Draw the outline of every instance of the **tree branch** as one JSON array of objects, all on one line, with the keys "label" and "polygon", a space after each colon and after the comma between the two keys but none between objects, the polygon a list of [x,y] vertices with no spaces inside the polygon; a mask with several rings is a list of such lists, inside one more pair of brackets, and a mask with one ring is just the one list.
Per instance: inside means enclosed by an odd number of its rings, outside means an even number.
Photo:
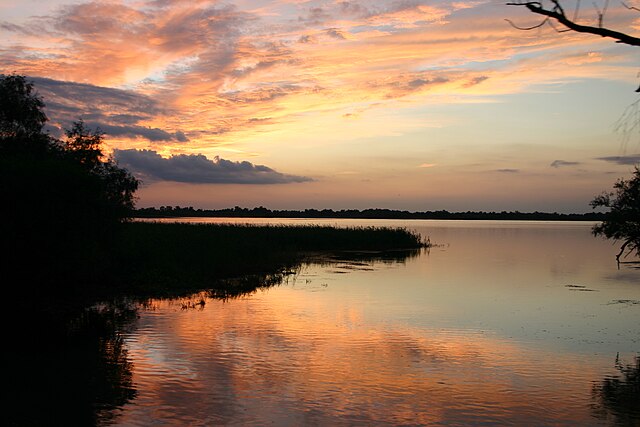
[{"label": "tree branch", "polygon": [[640,8],[634,7],[635,6],[630,6],[623,2],[621,2],[623,6],[629,10],[631,10],[640,11]]},{"label": "tree branch", "polygon": [[631,243],[631,240],[626,240],[623,244],[620,249],[620,251],[616,256],[616,260],[619,266],[620,261],[620,258],[629,243]]},{"label": "tree branch", "polygon": [[545,24],[549,21],[548,17],[538,24],[528,27],[521,27],[517,25],[512,21],[508,19],[505,18],[505,22],[506,21],[513,27],[519,30],[523,30],[526,31],[531,30],[542,27]]},{"label": "tree branch", "polygon": [[[555,24],[552,23],[554,22],[549,20],[548,22],[551,27],[557,32],[560,33],[567,32],[571,31],[571,30],[567,28],[561,29],[556,28]],[[549,19],[548,17],[547,19]]]},{"label": "tree branch", "polygon": [[[553,5],[553,9],[545,9],[540,2],[536,1],[518,2],[511,2],[506,5],[523,6],[533,13],[552,18],[571,30],[582,33],[592,34],[614,39],[618,43],[623,43],[628,45],[640,47],[640,38],[606,28],[590,26],[578,24],[566,17],[563,9],[558,0],[551,0]],[[601,26],[601,18],[600,19]]]}]

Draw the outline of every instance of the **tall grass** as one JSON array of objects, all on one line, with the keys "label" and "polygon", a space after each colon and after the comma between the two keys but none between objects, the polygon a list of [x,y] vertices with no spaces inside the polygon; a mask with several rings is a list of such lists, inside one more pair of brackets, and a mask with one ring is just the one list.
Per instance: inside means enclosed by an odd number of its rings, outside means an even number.
[{"label": "tall grass", "polygon": [[337,228],[328,226],[255,225],[163,223],[133,222],[124,225],[117,242],[112,268],[115,273],[115,282],[121,290],[129,290],[134,293],[154,293],[171,292],[178,289],[190,290],[219,287],[222,279],[257,274],[272,274],[297,265],[312,254],[340,251],[383,251],[399,249],[416,249],[424,245],[420,235],[404,229],[372,227]]}]

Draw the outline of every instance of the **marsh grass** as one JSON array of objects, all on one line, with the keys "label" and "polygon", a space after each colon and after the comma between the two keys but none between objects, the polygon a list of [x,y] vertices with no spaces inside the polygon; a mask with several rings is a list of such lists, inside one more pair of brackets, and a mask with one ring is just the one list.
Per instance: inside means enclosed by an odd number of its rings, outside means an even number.
[{"label": "marsh grass", "polygon": [[384,254],[387,250],[415,250],[425,245],[420,235],[402,228],[364,227],[342,228],[312,225],[307,226],[275,225],[215,224],[162,223],[156,222],[132,222],[123,225],[114,253],[115,281],[119,288],[135,293],[148,294],[216,288],[224,294],[230,283],[237,283],[231,287],[237,289],[249,289],[255,285],[244,284],[242,278],[257,274],[279,274],[295,268],[307,259],[318,258],[319,254],[330,254],[351,251],[353,256],[394,260],[407,256],[398,252],[393,255]]}]

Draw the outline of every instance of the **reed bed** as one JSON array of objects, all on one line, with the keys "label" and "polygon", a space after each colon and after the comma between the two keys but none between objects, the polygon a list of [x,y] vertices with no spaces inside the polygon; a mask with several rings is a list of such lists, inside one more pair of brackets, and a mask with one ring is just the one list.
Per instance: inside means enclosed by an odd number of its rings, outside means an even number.
[{"label": "reed bed", "polygon": [[132,222],[124,224],[117,241],[112,270],[116,276],[114,281],[120,288],[139,293],[202,289],[220,286],[220,280],[254,274],[278,273],[293,268],[314,254],[346,251],[377,252],[393,250],[415,250],[425,245],[420,235],[403,228],[365,227],[339,228],[328,226],[213,224],[164,223],[154,222]]}]

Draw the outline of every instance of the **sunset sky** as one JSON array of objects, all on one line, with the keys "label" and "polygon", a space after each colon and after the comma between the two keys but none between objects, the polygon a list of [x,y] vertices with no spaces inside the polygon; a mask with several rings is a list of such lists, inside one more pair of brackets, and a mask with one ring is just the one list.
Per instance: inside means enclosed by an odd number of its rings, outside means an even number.
[{"label": "sunset sky", "polygon": [[[541,21],[523,8],[483,0],[435,1],[238,0],[234,1],[171,0],[0,0],[0,72],[26,74],[46,101],[50,133],[57,136],[77,118],[106,132],[108,152],[143,180],[138,206],[178,205],[211,208],[263,206],[274,209],[334,208],[383,208],[417,210],[499,210],[589,212],[588,201],[629,173],[640,158],[640,140],[637,129],[627,137],[615,127],[627,107],[638,99],[639,49],[594,36],[555,31],[549,25],[533,31],[520,31],[507,24],[505,17],[525,27]],[[640,14],[612,1],[605,17],[604,26],[634,34],[640,33]],[[596,24],[596,9],[585,1],[577,19],[584,24]]]}]

